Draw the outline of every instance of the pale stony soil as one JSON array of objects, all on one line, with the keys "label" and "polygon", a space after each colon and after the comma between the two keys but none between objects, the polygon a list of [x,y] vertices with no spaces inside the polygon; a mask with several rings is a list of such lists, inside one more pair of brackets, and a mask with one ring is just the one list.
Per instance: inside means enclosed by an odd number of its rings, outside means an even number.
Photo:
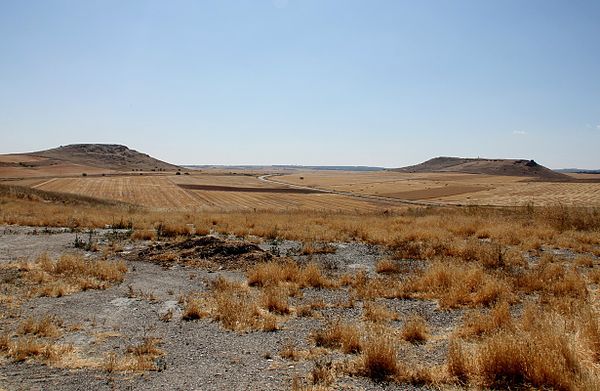
[{"label": "pale stony soil", "polygon": [[[57,298],[35,298],[23,304],[16,318],[0,317],[0,334],[14,329],[19,322],[30,316],[40,318],[48,314],[56,315],[68,326],[78,326],[66,331],[56,342],[74,345],[80,357],[90,359],[96,368],[70,369],[52,367],[32,361],[17,363],[0,359],[0,390],[194,390],[290,390],[293,377],[306,377],[315,363],[310,360],[290,361],[280,357],[279,353],[286,344],[292,343],[299,349],[308,349],[313,345],[309,338],[310,330],[322,328],[327,320],[341,317],[351,320],[360,319],[362,303],[357,302],[352,309],[326,308],[317,311],[320,315],[308,318],[290,317],[279,331],[238,333],[225,330],[220,324],[209,319],[194,321],[181,321],[182,305],[177,301],[181,295],[207,290],[210,281],[221,274],[230,278],[244,279],[243,271],[209,271],[176,264],[168,268],[139,259],[131,260],[131,255],[149,243],[123,241],[123,253],[115,255],[115,259],[125,259],[129,270],[123,282],[104,290],[91,290]],[[75,234],[66,230],[53,229],[49,232],[22,227],[0,227],[0,262],[32,260],[45,251],[52,257],[71,252],[79,252],[90,258],[99,257],[101,252],[89,253],[73,248]],[[102,362],[108,352],[123,353],[127,346],[140,342],[144,336],[159,337],[165,355],[155,360],[158,370],[141,373],[110,373],[102,369]],[[374,263],[385,255],[382,248],[353,243],[336,244],[337,253],[308,256],[293,256],[300,261],[315,260],[333,274],[363,269],[373,273]],[[444,334],[460,320],[463,311],[439,311],[435,302],[422,300],[387,300],[386,304],[400,315],[400,320],[392,322],[394,326],[401,327],[405,315],[418,313],[428,321],[433,335]],[[445,339],[420,346],[408,346],[399,353],[428,364],[443,363],[447,347]],[[378,384],[364,378],[341,376],[331,389],[415,389],[412,385]],[[305,289],[303,299],[290,299],[293,305],[321,297],[327,304],[346,300],[346,289],[330,290]],[[264,249],[283,254],[295,255],[301,244],[287,241],[261,244]],[[163,322],[159,317],[170,309],[175,313],[171,322]],[[101,244],[111,231],[105,230],[95,234]],[[332,351],[323,358],[345,359],[341,353]]]}]

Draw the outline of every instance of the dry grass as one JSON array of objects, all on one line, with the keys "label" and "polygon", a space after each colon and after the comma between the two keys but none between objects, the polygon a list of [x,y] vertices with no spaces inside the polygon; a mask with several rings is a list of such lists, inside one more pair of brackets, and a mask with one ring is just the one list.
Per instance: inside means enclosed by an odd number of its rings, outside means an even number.
[{"label": "dry grass", "polygon": [[308,242],[304,243],[299,253],[303,255],[326,254],[332,254],[336,253],[337,249],[336,247],[332,245],[327,243],[322,243]]},{"label": "dry grass", "polygon": [[337,286],[335,281],[325,276],[321,268],[316,263],[312,262],[304,266],[300,266],[291,260],[283,263],[277,262],[260,263],[251,268],[247,273],[248,285],[253,286],[263,287],[288,283],[292,283],[296,284],[300,287],[327,288],[333,288]]},{"label": "dry grass", "polygon": [[537,266],[525,272],[517,278],[515,285],[518,289],[526,293],[540,292],[545,295],[559,297],[585,298],[588,294],[587,284],[581,274],[576,269],[568,269],[560,263],[551,261],[547,258],[541,260]]},{"label": "dry grass", "polygon": [[393,260],[389,259],[382,259],[377,262],[375,268],[376,272],[382,274],[389,274],[400,273],[402,270],[399,263]]},{"label": "dry grass", "polygon": [[355,325],[343,322],[339,320],[329,324],[325,328],[311,332],[311,338],[314,342],[316,346],[328,348],[339,349],[345,353],[357,353],[361,351],[361,337],[359,328]]},{"label": "dry grass", "polygon": [[511,329],[513,321],[508,303],[502,302],[493,307],[487,314],[482,314],[481,312],[469,313],[464,317],[462,325],[457,329],[456,334],[460,337],[478,337],[483,335],[492,333],[501,329]]},{"label": "dry grass", "polygon": [[194,297],[190,297],[185,303],[184,309],[182,315],[182,319],[190,321],[191,320],[196,320],[201,319],[208,316],[210,314],[203,308],[202,301]]},{"label": "dry grass", "polygon": [[220,321],[224,328],[231,330],[243,331],[259,327],[260,312],[256,298],[247,291],[239,290],[231,290],[217,293],[215,298],[216,304],[216,308],[214,316],[216,320]]},{"label": "dry grass", "polygon": [[335,378],[335,371],[331,361],[327,361],[317,360],[314,364],[313,368],[311,371],[311,380],[313,385],[322,386],[328,386],[332,384]]},{"label": "dry grass", "polygon": [[426,321],[421,316],[417,315],[411,315],[404,325],[401,331],[401,338],[408,342],[415,343],[421,343],[426,341],[429,337],[429,327]]},{"label": "dry grass", "polygon": [[7,334],[0,336],[0,354],[16,362],[20,362],[32,359],[48,365],[60,366],[63,361],[68,359],[69,354],[73,352],[74,348],[70,345],[57,344],[50,341],[33,336],[19,337],[15,339],[11,339]]},{"label": "dry grass", "polygon": [[399,317],[397,313],[388,309],[384,304],[377,303],[373,302],[365,302],[363,308],[363,317],[365,320],[377,323],[382,322],[388,322],[393,320],[397,320]]},{"label": "dry grass", "polygon": [[17,330],[17,335],[24,335],[29,334],[41,337],[55,338],[60,336],[61,332],[60,328],[63,323],[57,317],[45,315],[42,319],[38,320],[32,317],[30,317],[21,322]]},{"label": "dry grass", "polygon": [[137,229],[132,232],[131,237],[132,240],[155,240],[156,238],[156,232],[153,230],[144,229],[140,229],[140,230]]},{"label": "dry grass", "polygon": [[287,291],[281,287],[277,286],[270,286],[263,289],[262,304],[268,311],[283,315],[290,313]]},{"label": "dry grass", "polygon": [[159,347],[161,340],[155,337],[145,337],[139,344],[128,346],[124,355],[118,355],[113,352],[108,353],[105,357],[101,365],[104,370],[108,372],[136,372],[155,371],[160,369],[156,363],[156,359],[165,354]]},{"label": "dry grass", "polygon": [[400,369],[400,365],[398,361],[397,354],[394,341],[388,335],[381,333],[375,333],[367,338],[364,343],[362,348],[360,373],[365,376],[370,378],[375,381],[380,381],[395,377],[398,373]]},{"label": "dry grass", "polygon": [[229,233],[235,232],[242,236],[277,237],[283,239],[298,240],[309,243],[317,238],[322,242],[330,242],[356,240],[387,245],[398,243],[419,243],[425,249],[459,248],[464,239],[485,238],[491,241],[491,247],[511,245],[526,246],[538,248],[542,245],[559,245],[592,252],[600,225],[600,209],[558,206],[552,207],[520,207],[493,209],[480,207],[458,208],[398,208],[383,214],[381,209],[362,213],[337,211],[323,211],[319,208],[281,211],[264,209],[249,212],[233,211],[208,211],[199,215],[175,210],[167,212],[133,207],[129,205],[107,202],[101,200],[56,193],[49,193],[21,188],[0,186],[0,197],[3,203],[0,223],[38,226],[103,227],[117,221],[129,221],[139,230],[155,228],[157,221],[178,226],[192,224],[196,227],[211,227],[214,232]]},{"label": "dry grass", "polygon": [[[448,363],[450,373],[458,378],[464,379],[468,377],[473,382],[488,387],[512,388],[522,385],[563,390],[594,389],[600,384],[598,376],[591,364],[596,356],[593,350],[598,346],[592,342],[597,336],[597,317],[587,314],[593,318],[566,318],[556,313],[544,312],[541,308],[527,307],[518,322],[512,322],[506,326],[501,325],[495,330],[491,330],[476,344],[470,350],[465,350],[458,342],[454,342],[449,352]],[[584,328],[592,321],[595,329],[589,331],[591,338],[585,337]]]},{"label": "dry grass", "polygon": [[591,268],[594,266],[594,258],[588,255],[581,255],[576,258],[574,262],[576,266]]},{"label": "dry grass", "polygon": [[[294,294],[300,299],[303,288],[336,288],[341,285],[348,290],[349,301],[363,300],[364,325],[337,320],[310,334],[316,345],[354,355],[361,374],[377,380],[387,379],[410,383],[435,383],[437,369],[399,362],[395,345],[398,336],[411,341],[427,341],[427,324],[420,320],[408,321],[403,329],[371,330],[394,318],[394,314],[379,304],[380,298],[437,300],[441,308],[475,307],[455,330],[448,330],[440,339],[451,338],[447,361],[447,372],[455,382],[475,387],[517,388],[596,389],[600,357],[600,328],[595,310],[600,272],[596,267],[597,259],[587,255],[570,260],[548,255],[550,246],[569,248],[580,253],[597,254],[600,210],[591,208],[510,208],[506,209],[466,208],[410,208],[376,212],[268,211],[210,211],[200,214],[172,211],[128,209],[121,205],[96,204],[77,201],[65,207],[57,202],[46,203],[36,199],[4,196],[0,222],[30,223],[34,225],[99,226],[115,221],[133,221],[139,239],[144,239],[142,232],[152,232],[160,221],[165,228],[162,236],[188,234],[191,226],[208,227],[214,232],[304,241],[307,255],[316,253],[321,243],[352,240],[387,246],[395,253],[394,258],[425,259],[402,271],[397,260],[384,259],[376,265],[377,277],[362,273],[335,278],[315,263],[303,265],[290,261],[257,264],[247,271],[247,283],[217,278],[208,292],[184,299],[184,319],[213,318],[226,329],[239,331],[274,330],[291,315],[312,316],[316,307],[300,300],[295,309],[290,307],[288,298]],[[114,264],[103,266],[94,261],[67,258],[55,260],[42,257],[35,262],[12,265],[32,296],[42,295],[59,296],[83,289],[102,288],[119,281],[126,269],[115,272]],[[51,357],[51,353],[38,353],[46,342],[33,338],[46,332],[35,332],[38,321],[26,320],[19,339],[8,336],[0,337],[0,351],[5,357],[21,340],[23,357]],[[122,357],[107,357],[107,366],[114,368],[140,368],[152,363],[136,357],[133,348]],[[315,365],[313,386],[323,387],[330,383],[334,373],[332,365]],[[520,317],[510,315],[511,304],[519,303],[512,311],[518,314],[524,302],[534,302],[539,307],[534,311],[527,306]],[[421,354],[422,348],[401,343],[402,349],[411,349],[408,355]],[[437,333],[423,348],[427,350],[439,342]],[[522,255],[527,251],[533,259],[529,265]],[[340,306],[331,310],[342,311],[347,307]],[[29,355],[26,343],[31,338]]]},{"label": "dry grass", "polygon": [[291,341],[288,341],[283,347],[280,352],[279,355],[283,358],[288,360],[297,361],[301,358],[301,354],[296,347]]},{"label": "dry grass", "polygon": [[0,304],[19,306],[25,299],[42,296],[53,297],[59,297],[90,289],[105,289],[114,284],[123,281],[127,268],[124,261],[87,260],[77,255],[64,255],[54,261],[45,254],[41,254],[34,262],[13,262],[0,265],[0,269],[13,277],[3,285],[0,294]]},{"label": "dry grass", "polygon": [[514,297],[510,284],[501,277],[491,274],[478,265],[472,263],[468,264],[446,261],[439,261],[432,264],[425,270],[423,274],[412,282],[411,289],[417,292],[427,293],[426,297],[438,298],[440,305],[444,308],[453,308],[465,305],[471,306],[490,305],[501,300],[511,301]]},{"label": "dry grass", "polygon": [[165,238],[172,238],[180,236],[190,236],[192,233],[192,229],[189,225],[185,224],[169,223],[164,223],[160,222],[156,227],[156,235],[158,239]]}]

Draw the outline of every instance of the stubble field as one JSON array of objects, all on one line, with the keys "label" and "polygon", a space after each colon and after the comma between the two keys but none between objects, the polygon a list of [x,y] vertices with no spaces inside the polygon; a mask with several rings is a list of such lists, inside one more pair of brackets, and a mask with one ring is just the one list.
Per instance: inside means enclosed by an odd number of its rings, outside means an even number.
[{"label": "stubble field", "polygon": [[551,205],[560,204],[579,206],[600,206],[600,177],[591,175],[586,176],[574,175],[576,179],[585,180],[590,182],[546,182],[524,177],[453,173],[419,173],[373,172],[362,173],[350,172],[331,172],[314,171],[277,176],[272,179],[280,182],[329,190],[387,197],[396,199],[413,200],[425,200],[443,204],[508,206],[517,206],[532,203],[536,205]]}]

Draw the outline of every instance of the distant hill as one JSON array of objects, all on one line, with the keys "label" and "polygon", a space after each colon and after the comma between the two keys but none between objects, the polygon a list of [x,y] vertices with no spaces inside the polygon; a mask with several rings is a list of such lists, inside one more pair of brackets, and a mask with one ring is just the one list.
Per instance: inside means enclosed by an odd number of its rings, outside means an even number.
[{"label": "distant hill", "polygon": [[447,157],[437,157],[419,164],[391,170],[401,172],[456,172],[477,174],[498,175],[531,177],[549,180],[558,180],[569,181],[572,179],[566,175],[554,171],[537,163],[533,160],[515,159],[493,159],[471,158]]},{"label": "distant hill", "polygon": [[127,171],[167,171],[180,170],[178,166],[170,164],[134,150],[122,145],[106,144],[75,144],[42,151],[24,153],[0,155],[0,178],[25,178],[49,176],[80,175],[84,173],[93,175],[117,173]]},{"label": "distant hill", "polygon": [[48,150],[30,153],[30,155],[65,161],[76,164],[122,171],[129,170],[175,170],[179,168],[178,166],[156,159],[146,154],[128,148],[127,146],[115,144],[73,144]]}]

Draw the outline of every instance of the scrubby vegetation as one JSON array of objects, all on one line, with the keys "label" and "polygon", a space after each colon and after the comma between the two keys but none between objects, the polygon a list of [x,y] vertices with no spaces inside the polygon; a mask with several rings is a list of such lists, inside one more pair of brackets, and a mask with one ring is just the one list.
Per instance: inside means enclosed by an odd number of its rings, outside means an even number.
[{"label": "scrubby vegetation", "polygon": [[[296,254],[275,256],[237,271],[236,278],[217,273],[207,283],[207,289],[180,294],[180,316],[171,311],[160,316],[166,322],[182,321],[190,327],[203,322],[214,322],[222,332],[249,333],[272,333],[284,329],[289,321],[302,318],[316,323],[302,347],[290,342],[281,348],[278,358],[292,361],[313,360],[312,371],[294,381],[296,390],[305,387],[335,388],[337,380],[349,375],[366,377],[376,381],[438,386],[507,389],[529,388],[571,390],[600,388],[600,329],[597,293],[600,281],[600,210],[591,208],[547,207],[503,208],[406,208],[383,212],[358,213],[303,211],[209,212],[198,214],[180,211],[141,210],[118,204],[93,204],[92,200],[75,198],[64,201],[41,202],[42,193],[3,192],[0,222],[38,226],[103,227],[115,221],[132,222],[131,240],[184,242],[187,237],[200,234],[230,234],[253,241],[289,239],[299,241]],[[128,269],[122,261],[88,260],[79,255],[66,255],[53,259],[44,254],[35,260],[1,264],[7,283],[2,285],[0,304],[6,308],[19,305],[18,301],[35,297],[58,297],[89,289],[105,289],[122,281]],[[55,317],[28,318],[0,337],[0,355],[14,361],[31,359],[54,364],[71,349],[55,341],[64,331],[64,325]],[[104,356],[100,366],[107,371],[132,371],[156,369],[156,358],[162,354],[157,338],[138,341],[120,353]],[[335,255],[337,247],[330,243],[357,241],[381,251],[370,269],[335,270],[319,262],[320,256]],[[414,312],[412,303],[428,303],[430,311]],[[444,352],[437,360],[424,359],[430,351]],[[450,320],[441,328],[438,317]],[[176,256],[165,252],[165,260]]]}]

